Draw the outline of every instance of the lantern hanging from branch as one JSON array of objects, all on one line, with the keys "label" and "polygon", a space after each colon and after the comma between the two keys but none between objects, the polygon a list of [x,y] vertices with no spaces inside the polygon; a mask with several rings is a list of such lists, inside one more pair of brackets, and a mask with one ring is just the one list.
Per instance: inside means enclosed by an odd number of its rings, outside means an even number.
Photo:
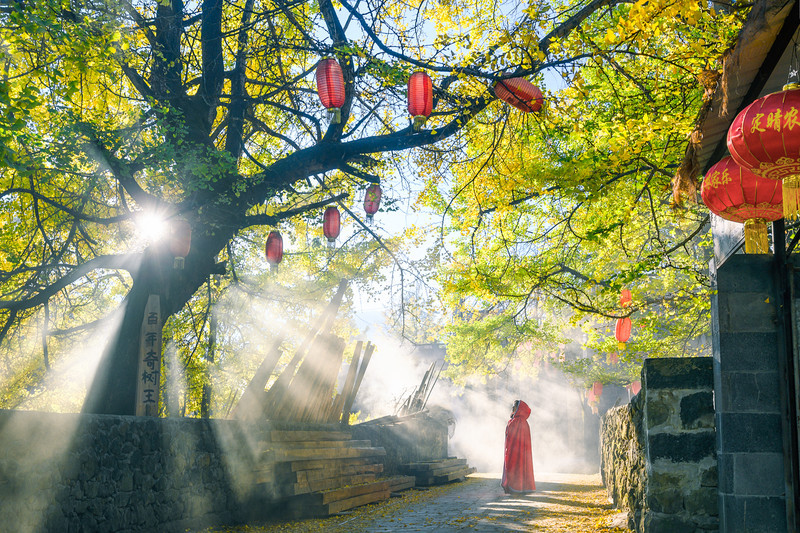
[{"label": "lantern hanging from branch", "polygon": [[621,291],[620,298],[619,302],[621,307],[626,308],[630,306],[632,302],[632,298],[631,291],[627,289],[622,289]]},{"label": "lantern hanging from branch", "polygon": [[639,393],[641,389],[641,382],[639,380],[632,382],[629,386],[630,390],[633,395],[635,395]]},{"label": "lantern hanging from branch", "polygon": [[271,268],[271,272],[277,272],[278,264],[282,261],[283,255],[283,240],[279,231],[271,231],[268,236],[265,246],[265,252],[266,258]]},{"label": "lantern hanging from branch", "polygon": [[320,100],[332,115],[331,123],[336,124],[341,123],[341,115],[340,108],[344,105],[345,99],[345,88],[342,70],[338,62],[333,58],[324,58],[318,64],[316,70],[316,76],[317,90]]},{"label": "lantern hanging from branch", "polygon": [[169,225],[169,245],[170,251],[174,258],[173,267],[176,270],[183,270],[185,263],[185,258],[189,253],[191,246],[192,228],[188,221],[181,219],[173,219]]},{"label": "lantern hanging from branch", "polygon": [[365,192],[364,207],[367,217],[367,222],[371,224],[374,214],[379,210],[382,193],[381,188],[379,184],[371,184]]},{"label": "lantern hanging from branch", "polygon": [[325,211],[323,217],[323,233],[327,240],[329,248],[333,248],[334,244],[340,233],[340,211],[334,206],[328,206]]},{"label": "lantern hanging from branch", "polygon": [[626,317],[617,319],[615,331],[615,337],[618,343],[618,347],[620,351],[625,349],[625,343],[629,340],[632,328],[632,322],[630,317]]},{"label": "lantern hanging from branch", "polygon": [[701,193],[703,201],[710,211],[727,220],[740,223],[744,221],[745,249],[746,253],[767,253],[769,249],[767,223],[780,219],[783,215],[783,207],[781,186],[779,181],[758,176],[740,165],[731,157],[725,157],[710,168],[702,184]]},{"label": "lantern hanging from branch", "polygon": [[539,88],[535,85],[523,78],[512,78],[500,80],[494,84],[494,91],[496,96],[503,101],[525,113],[539,111],[543,103],[543,96]]},{"label": "lantern hanging from branch", "polygon": [[413,116],[412,130],[419,131],[422,126],[430,115],[433,107],[432,98],[432,83],[430,78],[425,72],[419,71],[415,71],[410,77],[408,81],[408,103],[407,105],[409,113]]},{"label": "lantern hanging from branch", "polygon": [[595,381],[592,387],[592,391],[595,397],[599,399],[599,398],[602,394],[603,388],[603,383],[599,381]]},{"label": "lantern hanging from branch", "polygon": [[758,176],[773,180],[782,180],[783,189],[782,194],[784,217],[791,219],[797,218],[800,207],[800,87],[795,84],[784,86],[782,91],[765,96],[756,100],[736,116],[728,131],[727,144],[732,157],[737,163]]}]

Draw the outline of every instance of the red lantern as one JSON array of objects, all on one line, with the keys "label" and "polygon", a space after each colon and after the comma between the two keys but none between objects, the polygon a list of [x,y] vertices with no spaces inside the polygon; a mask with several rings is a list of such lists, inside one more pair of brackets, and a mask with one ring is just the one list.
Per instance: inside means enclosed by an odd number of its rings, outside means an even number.
[{"label": "red lantern", "polygon": [[425,72],[417,71],[412,74],[408,81],[408,111],[413,117],[413,122],[412,127],[415,132],[419,130],[431,114],[433,105],[432,100],[432,83],[430,78]]},{"label": "red lantern", "polygon": [[191,245],[192,228],[188,221],[181,219],[173,219],[169,225],[169,245],[170,251],[174,258],[173,268],[177,270],[183,270],[185,263],[185,258],[189,253]]},{"label": "red lantern", "polygon": [[592,387],[592,391],[595,397],[599,398],[602,394],[603,388],[603,384],[599,381],[595,381]]},{"label": "red lantern", "polygon": [[637,381],[632,382],[629,386],[630,389],[632,394],[635,395],[639,393],[641,389],[641,382],[637,380]]},{"label": "red lantern", "polygon": [[316,75],[317,90],[321,102],[333,115],[331,123],[338,124],[341,120],[340,108],[344,105],[345,97],[345,88],[342,71],[338,62],[333,58],[327,58],[320,61],[317,66]]},{"label": "red lantern", "polygon": [[631,291],[627,289],[622,289],[619,302],[621,307],[625,308],[631,306],[632,300]]},{"label": "red lantern", "polygon": [[767,223],[782,218],[783,214],[781,186],[779,181],[758,176],[739,165],[732,157],[725,157],[709,169],[702,184],[701,193],[703,201],[710,210],[724,219],[745,224],[745,249],[747,253],[768,253]]},{"label": "red lantern", "polygon": [[381,188],[379,184],[373,184],[366,190],[364,202],[364,207],[367,217],[367,222],[371,223],[373,219],[373,215],[378,211],[380,204],[382,193]]},{"label": "red lantern", "polygon": [[586,392],[586,398],[588,403],[591,403],[597,400],[597,399],[593,391],[593,388],[589,388]]},{"label": "red lantern", "polygon": [[323,217],[323,234],[327,239],[329,248],[332,248],[336,240],[340,233],[340,214],[338,209],[334,206],[328,206],[325,211]]},{"label": "red lantern", "polygon": [[265,250],[266,258],[271,267],[272,272],[276,272],[278,264],[280,263],[283,257],[283,241],[280,232],[276,231],[271,231],[268,236],[265,246]]},{"label": "red lantern", "polygon": [[494,86],[495,95],[500,99],[518,109],[526,113],[539,111],[543,103],[543,96],[539,88],[535,85],[523,78],[511,78],[498,81]]},{"label": "red lantern", "polygon": [[616,339],[618,342],[618,346],[619,350],[625,350],[625,343],[629,340],[631,332],[632,326],[632,322],[629,316],[623,318],[619,318],[616,323],[615,334]]},{"label": "red lantern", "polygon": [[771,94],[758,99],[748,106],[735,118],[728,131],[727,144],[732,157],[740,165],[761,177],[774,180],[783,180],[783,210],[786,217],[792,219],[796,218],[800,209],[800,134],[800,88],[795,84],[785,86],[783,91]]}]

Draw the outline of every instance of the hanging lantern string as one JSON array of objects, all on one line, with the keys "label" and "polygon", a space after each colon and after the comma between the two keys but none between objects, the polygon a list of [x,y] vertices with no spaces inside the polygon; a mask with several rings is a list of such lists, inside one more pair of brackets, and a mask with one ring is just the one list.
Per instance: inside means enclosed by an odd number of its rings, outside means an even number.
[{"label": "hanging lantern string", "polygon": [[793,39],[793,44],[791,54],[790,65],[788,74],[787,79],[787,85],[794,84],[800,82],[800,77],[798,77],[798,72],[800,61],[798,61],[798,40],[796,35]]}]

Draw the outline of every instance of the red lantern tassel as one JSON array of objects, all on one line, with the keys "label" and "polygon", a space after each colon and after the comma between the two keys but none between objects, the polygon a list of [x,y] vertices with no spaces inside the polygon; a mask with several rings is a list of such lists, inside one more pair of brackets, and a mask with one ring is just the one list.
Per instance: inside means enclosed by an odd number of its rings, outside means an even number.
[{"label": "red lantern tassel", "polygon": [[782,183],[783,205],[784,217],[791,220],[797,219],[800,212],[800,175],[792,175],[784,178]]},{"label": "red lantern tassel", "polygon": [[[768,253],[768,249],[769,245],[768,240],[767,224],[765,219],[761,218],[753,218],[745,221],[744,229],[745,239],[745,252],[748,254],[763,254]],[[784,194],[784,202],[786,197]]]}]

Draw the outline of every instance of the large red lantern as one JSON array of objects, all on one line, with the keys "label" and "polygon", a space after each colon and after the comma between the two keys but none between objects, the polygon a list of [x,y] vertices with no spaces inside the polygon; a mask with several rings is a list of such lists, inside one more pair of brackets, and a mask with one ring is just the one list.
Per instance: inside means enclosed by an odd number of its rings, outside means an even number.
[{"label": "large red lantern", "polygon": [[171,254],[174,256],[173,268],[177,270],[183,270],[185,263],[185,258],[189,253],[191,246],[192,228],[188,221],[181,219],[173,219],[169,225],[169,246]]},{"label": "large red lantern", "polygon": [[629,340],[632,328],[632,322],[630,317],[626,317],[617,319],[615,330],[615,337],[618,343],[619,350],[625,350],[625,343]]},{"label": "large red lantern", "polygon": [[727,144],[731,155],[736,162],[758,176],[774,180],[782,180],[783,190],[783,206],[784,216],[791,219],[797,218],[800,207],[800,88],[795,84],[785,86],[783,91],[771,94],[758,99],[736,116],[728,131]]},{"label": "large red lantern", "polygon": [[371,223],[373,219],[373,215],[378,211],[380,204],[382,193],[381,188],[379,184],[373,184],[366,190],[364,202],[364,207],[367,217],[367,222]]},{"label": "large red lantern", "polygon": [[603,384],[599,381],[595,381],[592,387],[592,391],[595,397],[598,398],[602,395],[603,388]]},{"label": "large red lantern", "polygon": [[523,78],[511,78],[498,81],[494,86],[495,95],[500,99],[518,109],[526,113],[539,111],[543,103],[543,96],[539,88],[535,85]]},{"label": "large red lantern", "polygon": [[318,95],[322,103],[333,115],[331,123],[338,124],[341,120],[340,108],[344,105],[345,97],[345,88],[342,70],[338,62],[333,58],[325,58],[318,63],[316,71],[316,79]]},{"label": "large red lantern", "polygon": [[633,382],[629,385],[629,388],[632,394],[635,395],[639,393],[641,389],[641,381],[638,380]]},{"label": "large red lantern", "polygon": [[745,224],[745,252],[750,253],[768,253],[767,223],[780,219],[783,215],[782,195],[780,181],[761,177],[740,166],[732,157],[725,157],[710,168],[700,188],[703,201],[710,210],[724,219]]},{"label": "large red lantern", "polygon": [[323,217],[323,234],[327,239],[329,248],[333,247],[336,240],[340,233],[340,211],[334,206],[328,206],[325,211]]},{"label": "large red lantern", "polygon": [[282,261],[283,255],[283,240],[279,231],[271,231],[268,236],[265,246],[265,252],[266,258],[273,272],[277,271],[278,264]]},{"label": "large red lantern", "polygon": [[408,111],[413,117],[412,129],[417,132],[422,126],[430,115],[433,107],[432,98],[432,83],[430,78],[425,72],[417,71],[412,74],[408,81]]}]

